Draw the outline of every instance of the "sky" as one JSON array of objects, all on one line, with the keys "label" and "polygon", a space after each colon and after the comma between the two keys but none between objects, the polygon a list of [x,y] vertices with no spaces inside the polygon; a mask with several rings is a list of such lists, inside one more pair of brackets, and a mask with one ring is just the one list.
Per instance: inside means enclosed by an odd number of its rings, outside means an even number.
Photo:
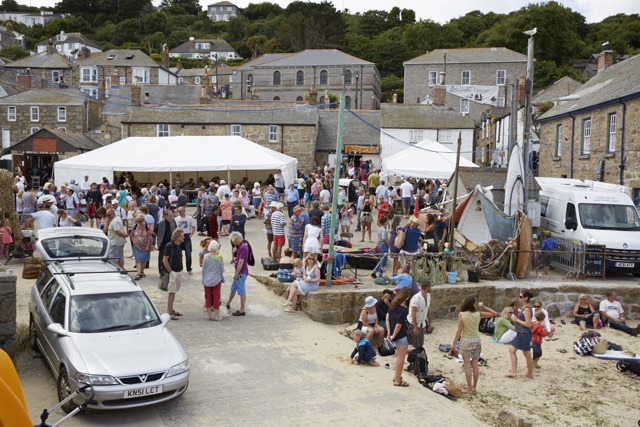
[{"label": "sky", "polygon": [[[348,9],[351,13],[364,12],[370,10],[383,10],[388,11],[394,6],[415,10],[417,19],[430,19],[442,24],[474,10],[479,10],[483,12],[507,13],[524,7],[530,3],[536,3],[540,1],[512,0],[461,0],[436,2],[432,0],[397,0],[397,2],[390,2],[386,0],[331,0],[338,10]],[[629,14],[640,13],[640,0],[558,0],[559,3],[583,15],[588,23],[599,22],[609,16],[621,13]],[[21,4],[30,4],[36,7],[55,5],[56,0],[16,0]],[[260,0],[229,0],[239,7],[244,8],[250,3],[260,3]],[[285,7],[292,0],[267,0]],[[215,3],[219,0],[199,0],[204,9],[209,4]],[[160,0],[154,0],[154,4],[159,4]],[[310,0],[318,3],[323,0]]]}]

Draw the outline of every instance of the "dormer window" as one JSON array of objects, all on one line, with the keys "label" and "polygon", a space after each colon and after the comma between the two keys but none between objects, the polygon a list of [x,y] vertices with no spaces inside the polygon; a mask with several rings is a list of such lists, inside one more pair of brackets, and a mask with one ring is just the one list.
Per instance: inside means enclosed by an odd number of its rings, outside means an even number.
[{"label": "dormer window", "polygon": [[116,58],[116,55],[114,54],[110,54],[107,58],[107,60],[112,60]]}]

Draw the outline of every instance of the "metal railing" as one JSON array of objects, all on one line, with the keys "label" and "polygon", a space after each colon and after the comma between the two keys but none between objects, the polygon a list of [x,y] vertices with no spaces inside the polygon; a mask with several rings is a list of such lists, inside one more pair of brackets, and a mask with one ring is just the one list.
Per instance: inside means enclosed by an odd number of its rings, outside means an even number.
[{"label": "metal railing", "polygon": [[558,236],[553,236],[551,237],[557,246],[552,250],[551,264],[553,267],[565,270],[570,274],[577,276],[584,273],[584,254],[585,248],[584,243],[576,240],[565,239]]}]

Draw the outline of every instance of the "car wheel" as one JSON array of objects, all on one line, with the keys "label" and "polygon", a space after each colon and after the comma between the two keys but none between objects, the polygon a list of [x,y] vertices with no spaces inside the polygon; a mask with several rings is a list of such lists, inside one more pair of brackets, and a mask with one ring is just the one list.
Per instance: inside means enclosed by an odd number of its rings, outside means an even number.
[{"label": "car wheel", "polygon": [[[68,374],[65,368],[61,368],[58,377],[57,386],[58,398],[60,402],[68,397],[72,393]],[[76,407],[76,406],[71,399],[60,407],[67,414],[73,411]]]},{"label": "car wheel", "polygon": [[32,317],[33,316],[30,316],[29,325],[29,346],[32,350],[36,351],[40,351],[39,350],[37,343],[37,336],[35,327],[35,323]]}]

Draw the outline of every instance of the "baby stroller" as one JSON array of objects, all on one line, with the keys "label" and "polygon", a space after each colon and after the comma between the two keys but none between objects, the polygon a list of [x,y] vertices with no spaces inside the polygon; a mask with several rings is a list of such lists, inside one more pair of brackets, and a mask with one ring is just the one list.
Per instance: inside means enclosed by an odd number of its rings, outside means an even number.
[{"label": "baby stroller", "polygon": [[23,230],[23,238],[19,243],[13,234],[14,242],[10,248],[9,255],[5,263],[6,266],[10,260],[14,258],[18,258],[23,259],[28,257],[32,257],[35,249],[35,240],[33,236],[33,230]]}]

